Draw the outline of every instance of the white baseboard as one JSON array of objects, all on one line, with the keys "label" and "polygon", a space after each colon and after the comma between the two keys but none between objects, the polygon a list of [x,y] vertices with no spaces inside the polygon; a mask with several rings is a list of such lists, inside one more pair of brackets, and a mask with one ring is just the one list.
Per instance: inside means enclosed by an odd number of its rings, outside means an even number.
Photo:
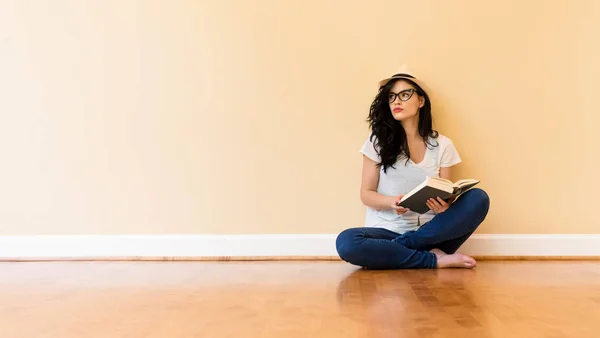
[{"label": "white baseboard", "polygon": [[217,257],[265,257],[280,256],[284,257],[299,256],[331,256],[336,255],[335,244],[335,235],[323,234],[295,235],[275,234],[259,235],[61,235],[39,236],[0,236],[0,258],[48,258],[52,257],[67,258],[101,258],[130,257],[134,258],[153,257],[175,257],[190,258]]},{"label": "white baseboard", "polygon": [[[124,258],[137,259],[152,258],[175,259],[179,258],[192,259],[214,258],[218,259],[286,257],[329,258],[337,257],[335,246],[335,234],[267,234],[263,235],[55,235],[33,236],[0,236],[0,260],[54,259],[78,259],[83,258],[112,259]],[[567,234],[547,235],[525,234],[475,234],[461,247],[461,252],[475,256],[502,257],[516,256],[521,257],[533,256],[538,257],[600,257],[600,235],[592,234]]]},{"label": "white baseboard", "polygon": [[539,257],[596,257],[600,258],[600,234],[475,234],[460,248],[461,252],[475,256],[487,256],[491,257],[498,256],[509,256],[524,257],[530,256]]}]

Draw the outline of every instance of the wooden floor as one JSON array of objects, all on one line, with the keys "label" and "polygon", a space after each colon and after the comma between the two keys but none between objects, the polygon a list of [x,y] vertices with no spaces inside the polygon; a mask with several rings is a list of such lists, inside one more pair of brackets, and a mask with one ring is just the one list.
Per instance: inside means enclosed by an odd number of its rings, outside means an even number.
[{"label": "wooden floor", "polygon": [[365,271],[341,262],[116,262],[0,263],[0,337],[61,337],[153,337],[177,338],[182,337],[451,337],[471,338],[492,337],[600,337],[600,262],[491,262],[481,262],[475,270]]}]

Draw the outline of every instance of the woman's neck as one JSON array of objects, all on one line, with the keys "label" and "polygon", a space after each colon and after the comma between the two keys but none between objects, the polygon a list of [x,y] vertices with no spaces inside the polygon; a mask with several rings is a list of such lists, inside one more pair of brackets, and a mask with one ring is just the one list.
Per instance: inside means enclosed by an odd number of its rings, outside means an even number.
[{"label": "woman's neck", "polygon": [[419,134],[418,125],[418,118],[414,119],[411,119],[403,121],[402,124],[403,127],[407,137],[407,140],[412,141],[417,140],[421,138],[421,135]]}]

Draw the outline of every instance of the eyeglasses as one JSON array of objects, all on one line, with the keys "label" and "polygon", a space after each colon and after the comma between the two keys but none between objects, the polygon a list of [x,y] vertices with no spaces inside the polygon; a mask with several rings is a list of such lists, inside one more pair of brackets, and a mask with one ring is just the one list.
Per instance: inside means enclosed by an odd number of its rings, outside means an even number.
[{"label": "eyeglasses", "polygon": [[412,97],[415,92],[415,89],[411,88],[410,88],[397,93],[390,92],[388,95],[389,104],[395,101],[397,96],[401,101],[405,102],[408,101]]}]

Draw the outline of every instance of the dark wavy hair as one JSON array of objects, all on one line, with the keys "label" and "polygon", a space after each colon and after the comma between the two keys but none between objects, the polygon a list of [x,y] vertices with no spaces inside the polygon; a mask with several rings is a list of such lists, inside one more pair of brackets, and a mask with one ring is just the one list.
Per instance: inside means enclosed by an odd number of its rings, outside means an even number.
[{"label": "dark wavy hair", "polygon": [[406,133],[400,121],[394,119],[389,107],[388,95],[397,81],[406,81],[414,87],[418,95],[424,97],[425,101],[423,106],[419,111],[419,121],[418,130],[419,134],[427,144],[434,147],[439,145],[430,143],[432,138],[437,138],[438,132],[434,130],[432,125],[431,104],[429,97],[425,91],[414,82],[407,79],[394,79],[381,87],[371,105],[367,121],[372,132],[371,139],[381,159],[377,166],[382,167],[385,173],[389,167],[395,168],[393,166],[400,158],[405,157],[407,163],[410,157]]}]

